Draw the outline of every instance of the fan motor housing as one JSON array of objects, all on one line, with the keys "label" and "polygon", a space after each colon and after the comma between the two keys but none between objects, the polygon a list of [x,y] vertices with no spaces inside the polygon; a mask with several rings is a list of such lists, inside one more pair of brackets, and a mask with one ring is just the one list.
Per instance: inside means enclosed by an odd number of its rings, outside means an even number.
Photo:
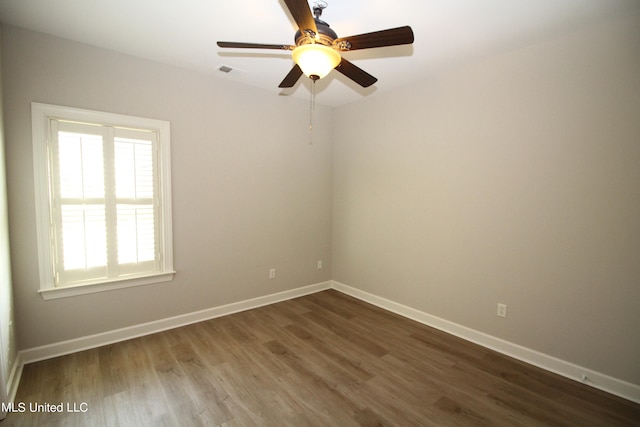
[{"label": "fan motor housing", "polygon": [[337,34],[330,27],[327,23],[316,18],[315,21],[318,32],[317,34],[309,33],[304,33],[300,30],[297,31],[295,35],[295,40],[296,46],[301,46],[301,45],[317,43],[329,46],[333,45],[334,40],[338,38]]}]

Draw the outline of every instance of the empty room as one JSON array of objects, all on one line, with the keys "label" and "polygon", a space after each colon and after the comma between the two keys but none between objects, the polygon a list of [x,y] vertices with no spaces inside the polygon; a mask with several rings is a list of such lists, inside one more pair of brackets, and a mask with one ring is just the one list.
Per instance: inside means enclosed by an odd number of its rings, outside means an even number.
[{"label": "empty room", "polygon": [[421,1],[193,0],[0,0],[0,426],[237,426],[256,425],[379,426],[631,426],[640,424],[640,1],[634,0],[448,0]]}]

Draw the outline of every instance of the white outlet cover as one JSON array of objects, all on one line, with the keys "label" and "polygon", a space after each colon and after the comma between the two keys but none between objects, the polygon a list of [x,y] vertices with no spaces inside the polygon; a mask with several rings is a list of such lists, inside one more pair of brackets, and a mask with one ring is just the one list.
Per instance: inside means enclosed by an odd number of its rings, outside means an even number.
[{"label": "white outlet cover", "polygon": [[507,316],[507,305],[505,304],[498,303],[497,308],[497,315],[500,317],[506,318]]}]

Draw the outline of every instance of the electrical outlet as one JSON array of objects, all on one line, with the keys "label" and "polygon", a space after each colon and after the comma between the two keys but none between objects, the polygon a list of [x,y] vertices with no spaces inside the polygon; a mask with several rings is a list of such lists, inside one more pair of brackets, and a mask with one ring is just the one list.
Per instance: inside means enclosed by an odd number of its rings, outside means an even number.
[{"label": "electrical outlet", "polygon": [[317,267],[318,269],[322,269],[323,268],[323,264],[322,260],[318,260],[317,263]]},{"label": "electrical outlet", "polygon": [[498,303],[497,306],[497,316],[505,318],[507,317],[507,306],[506,304]]},{"label": "electrical outlet", "polygon": [[269,278],[271,279],[275,279],[276,277],[276,270],[275,268],[271,268],[269,271]]}]

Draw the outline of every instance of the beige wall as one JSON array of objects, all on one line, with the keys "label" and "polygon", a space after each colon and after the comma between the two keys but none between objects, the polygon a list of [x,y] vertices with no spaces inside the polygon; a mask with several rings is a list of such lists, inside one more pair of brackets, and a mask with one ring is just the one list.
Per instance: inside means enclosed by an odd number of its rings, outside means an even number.
[{"label": "beige wall", "polygon": [[[5,26],[3,33],[4,94],[9,210],[17,330],[21,349],[44,345],[318,283],[330,280],[330,255],[332,184],[332,110],[318,106],[313,146],[308,144],[308,103],[231,83],[227,80],[141,60],[81,44]],[[48,301],[39,296],[31,137],[30,103],[34,101],[160,119],[171,121],[173,208],[174,264],[177,273],[174,282]],[[277,268],[277,279],[267,279],[270,267]],[[319,271],[315,263],[322,258],[325,268]]]},{"label": "beige wall", "polygon": [[[443,75],[426,78],[421,84],[336,109],[335,119],[333,279],[337,281],[485,333],[636,384],[640,384],[640,94],[640,20],[636,15],[461,67]],[[496,317],[497,302],[508,304],[508,318]]]}]

